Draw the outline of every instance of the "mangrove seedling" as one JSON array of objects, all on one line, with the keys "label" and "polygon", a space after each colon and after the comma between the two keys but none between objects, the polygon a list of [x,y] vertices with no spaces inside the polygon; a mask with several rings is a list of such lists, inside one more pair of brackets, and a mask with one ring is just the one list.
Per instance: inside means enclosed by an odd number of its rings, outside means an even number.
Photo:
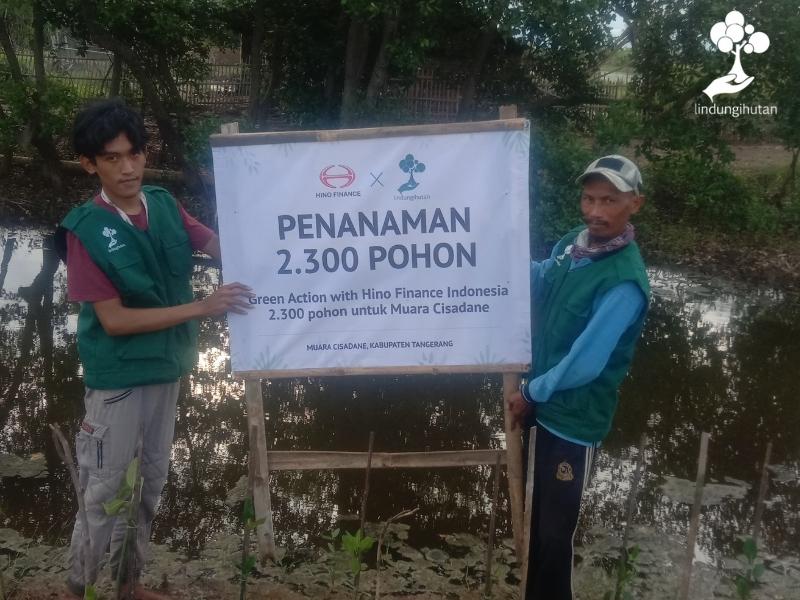
[{"label": "mangrove seedling", "polygon": [[365,536],[360,528],[355,534],[344,533],[341,538],[342,548],[348,557],[349,568],[353,578],[354,598],[358,599],[358,583],[362,569],[362,561],[364,556],[374,545],[375,539],[369,536]]},{"label": "mangrove seedling", "polygon": [[245,600],[248,579],[254,568],[257,560],[257,556],[249,554],[250,536],[251,532],[257,529],[257,527],[265,522],[264,518],[256,520],[255,517],[254,505],[252,497],[248,495],[243,502],[243,527],[242,550],[241,562],[235,565],[238,571],[240,586],[240,600]]},{"label": "mangrove seedling", "polygon": [[129,465],[120,486],[114,499],[102,504],[107,515],[117,516],[121,514],[126,514],[127,525],[121,549],[121,556],[117,567],[116,588],[117,599],[121,597],[123,579],[127,579],[125,595],[132,600],[135,586],[135,547],[136,533],[138,526],[138,512],[143,484],[143,478],[140,472],[140,462],[138,457],[141,447],[141,439],[140,442],[139,451]]},{"label": "mangrove seedling", "polygon": [[621,554],[620,559],[616,565],[616,578],[615,590],[606,592],[602,600],[635,600],[630,587],[637,573],[636,562],[640,553],[639,545],[635,545],[630,548],[624,549]]},{"label": "mangrove seedling", "polygon": [[752,538],[748,537],[743,540],[743,546],[742,550],[744,561],[744,565],[736,574],[732,581],[736,595],[739,600],[747,600],[751,598],[752,592],[759,584],[765,570],[765,564],[757,559],[758,551],[756,541]]}]

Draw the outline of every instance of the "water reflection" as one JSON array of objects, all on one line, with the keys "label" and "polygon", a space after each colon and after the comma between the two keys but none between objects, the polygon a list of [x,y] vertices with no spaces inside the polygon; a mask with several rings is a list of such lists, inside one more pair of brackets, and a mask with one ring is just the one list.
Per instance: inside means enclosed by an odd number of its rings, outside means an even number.
[{"label": "water reflection", "polygon": [[[616,424],[601,453],[582,519],[582,532],[596,525],[620,528],[639,436],[646,431],[651,439],[648,471],[639,500],[637,520],[669,533],[685,533],[689,507],[666,500],[659,487],[662,475],[693,478],[700,430],[712,432],[708,475],[717,481],[730,476],[752,484],[746,498],[705,508],[700,535],[701,552],[711,560],[731,553],[737,535],[749,529],[753,511],[757,467],[768,439],[774,441],[773,462],[797,462],[800,445],[800,411],[793,374],[800,361],[800,301],[769,290],[740,289],[724,282],[653,270],[656,295],[630,378],[625,382]],[[0,479],[0,508],[4,525],[41,540],[65,542],[75,510],[66,474],[51,448],[47,422],[60,422],[73,434],[81,412],[82,386],[75,342],[75,307],[67,303],[64,271],[48,248],[41,231],[0,229],[0,325],[0,451],[22,454],[45,451],[50,473],[46,480]],[[268,442],[275,449],[364,450],[371,430],[376,432],[376,451],[460,449],[498,447],[503,443],[499,376],[474,376],[354,377],[270,381],[263,384]],[[181,387],[172,466],[154,531],[155,538],[191,555],[216,533],[234,528],[239,518],[225,503],[226,493],[246,471],[247,441],[242,384],[228,376],[227,338],[223,320],[207,320],[201,324],[200,365]],[[489,467],[430,471],[375,471],[368,518],[385,519],[403,509],[420,506],[411,531],[418,544],[431,543],[436,534],[457,531],[484,532],[487,525],[491,479]],[[313,541],[359,509],[363,472],[280,472],[272,478],[274,521],[282,543]],[[797,556],[800,545],[800,490],[796,481],[774,484],[762,532],[768,551]],[[200,265],[193,280],[201,293],[217,282],[218,272]],[[509,535],[505,499],[498,526]]]}]

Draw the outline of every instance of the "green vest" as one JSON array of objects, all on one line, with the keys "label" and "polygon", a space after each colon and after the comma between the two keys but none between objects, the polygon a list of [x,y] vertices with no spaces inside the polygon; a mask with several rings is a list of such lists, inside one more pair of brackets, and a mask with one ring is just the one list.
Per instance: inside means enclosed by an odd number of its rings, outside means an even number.
[{"label": "green vest", "polygon": [[[148,230],[144,232],[127,223],[116,213],[96,205],[93,199],[71,210],[61,225],[77,236],[94,262],[107,276],[119,292],[123,306],[134,308],[166,307],[192,302],[193,296],[190,279],[193,266],[191,245],[175,200],[165,189],[152,186],[143,186],[148,205]],[[110,336],[104,331],[91,302],[82,302],[78,321],[78,348],[84,371],[84,380],[87,387],[98,389],[113,389],[175,381],[193,368],[197,356],[197,323],[192,321],[158,331],[131,335]]]},{"label": "green vest", "polygon": [[[646,272],[638,247],[635,242],[586,266],[570,271],[571,258],[564,250],[573,243],[582,227],[570,232],[556,245],[554,265],[544,274],[544,289],[539,291],[539,300],[534,303],[532,314],[534,336],[533,343],[533,369],[529,375],[531,379],[544,373],[556,365],[567,355],[575,341],[588,324],[595,299],[622,282],[631,281],[638,285],[648,299],[650,290]],[[642,329],[646,310],[623,334],[600,375],[589,383],[580,387],[555,392],[548,401],[536,404],[536,417],[543,425],[572,438],[588,442],[600,442],[609,432],[618,401],[618,388],[629,368],[637,341]]]}]

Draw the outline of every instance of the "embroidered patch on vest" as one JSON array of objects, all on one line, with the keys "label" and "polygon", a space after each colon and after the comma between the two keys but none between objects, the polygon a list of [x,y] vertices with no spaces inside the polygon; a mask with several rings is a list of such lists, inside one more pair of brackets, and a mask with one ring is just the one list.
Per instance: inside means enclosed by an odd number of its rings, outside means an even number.
[{"label": "embroidered patch on vest", "polygon": [[558,465],[557,470],[556,476],[557,480],[564,481],[572,481],[574,478],[573,471],[571,466],[568,462],[564,461]]}]

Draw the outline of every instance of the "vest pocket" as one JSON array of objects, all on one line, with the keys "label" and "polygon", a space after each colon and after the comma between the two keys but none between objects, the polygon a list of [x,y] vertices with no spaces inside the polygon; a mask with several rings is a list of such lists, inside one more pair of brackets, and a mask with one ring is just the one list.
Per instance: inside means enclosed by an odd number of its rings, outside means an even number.
[{"label": "vest pocket", "polygon": [[115,277],[113,283],[118,286],[123,296],[129,296],[138,294],[147,290],[154,286],[153,280],[147,272],[143,261],[140,256],[133,254],[127,254],[117,253],[110,256],[109,260],[115,272]]},{"label": "vest pocket", "polygon": [[172,274],[176,276],[184,275],[192,270],[193,263],[192,258],[192,251],[188,235],[185,239],[173,240],[165,240],[163,243],[164,252],[169,269]]}]

